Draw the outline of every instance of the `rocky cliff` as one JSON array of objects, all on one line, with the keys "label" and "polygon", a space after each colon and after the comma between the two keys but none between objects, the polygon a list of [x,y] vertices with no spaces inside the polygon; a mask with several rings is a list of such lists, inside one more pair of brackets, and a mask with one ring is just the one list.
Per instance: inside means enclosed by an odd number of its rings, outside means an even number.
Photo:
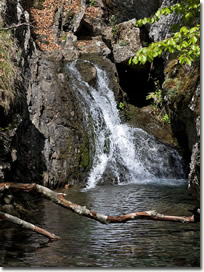
[{"label": "rocky cliff", "polygon": [[[163,57],[165,62],[164,69],[163,94],[165,101],[165,106],[171,118],[171,125],[173,132],[177,139],[181,148],[182,154],[186,161],[189,175],[188,177],[189,187],[198,203],[200,206],[200,130],[200,62],[196,62],[190,67],[186,65],[180,65],[174,56],[167,54]],[[163,16],[159,22],[157,22],[150,27],[149,36],[154,41],[162,40],[170,35],[171,31],[171,25],[179,23],[180,15],[170,14],[167,16]],[[162,7],[167,6],[176,2],[175,0],[163,0]]]}]

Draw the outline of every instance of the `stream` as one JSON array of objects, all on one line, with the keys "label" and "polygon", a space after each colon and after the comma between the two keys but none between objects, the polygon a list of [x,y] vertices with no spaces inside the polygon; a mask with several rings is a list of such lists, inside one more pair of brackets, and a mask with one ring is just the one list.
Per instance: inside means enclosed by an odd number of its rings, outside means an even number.
[{"label": "stream", "polygon": [[[123,224],[115,224],[105,225],[75,214],[46,200],[39,203],[38,211],[34,213],[30,221],[60,236],[61,240],[48,243],[48,239],[42,236],[27,230],[22,231],[22,229],[3,222],[2,223],[0,234],[0,264],[4,267],[97,267],[110,268],[123,267],[127,268],[162,267],[199,267],[200,263],[200,223],[193,224],[143,220],[130,221]],[[67,192],[67,198],[73,202],[84,205],[93,210],[108,215],[119,215],[125,213],[155,209],[159,212],[171,215],[192,215],[188,210],[194,208],[194,203],[186,187],[186,181],[177,181],[175,186],[175,179],[168,184],[157,183],[147,184],[109,185],[97,186],[93,189],[84,192],[76,188],[70,188]]]}]

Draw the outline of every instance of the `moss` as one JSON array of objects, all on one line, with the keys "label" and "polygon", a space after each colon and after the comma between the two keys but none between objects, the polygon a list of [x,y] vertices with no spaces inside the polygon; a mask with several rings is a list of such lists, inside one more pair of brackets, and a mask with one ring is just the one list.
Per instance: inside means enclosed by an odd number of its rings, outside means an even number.
[{"label": "moss", "polygon": [[82,144],[80,146],[80,153],[79,168],[83,170],[84,171],[85,169],[85,171],[90,169],[91,167],[91,156],[89,148],[89,143],[88,136],[86,132],[85,131],[82,137]]},{"label": "moss", "polygon": [[[85,131],[82,137],[82,142],[79,147],[80,152],[75,154],[73,158],[75,162],[74,163],[77,169],[77,172],[79,169],[77,168],[79,168],[84,171],[90,169],[91,165],[91,158],[89,150],[89,143],[87,133],[86,135]],[[66,139],[67,145],[65,151],[61,153],[59,159],[66,160],[70,155],[70,146],[72,150],[74,149],[72,140],[69,138]]]},{"label": "moss", "polygon": [[0,31],[0,104],[4,109],[7,114],[10,108],[10,107],[14,100],[14,88],[15,70],[14,63],[12,59],[14,52],[14,43],[10,32],[8,31]]},{"label": "moss", "polygon": [[89,168],[90,161],[89,158],[89,151],[88,146],[85,145],[87,144],[82,144],[80,148],[81,152],[80,162],[79,167],[85,169]]},{"label": "moss", "polygon": [[200,78],[200,74],[199,63],[194,63],[191,67],[184,65],[180,65],[177,60],[173,60],[171,61],[170,61],[165,70],[166,79],[163,84],[163,88],[166,90],[166,94],[170,103],[178,103],[182,102],[183,107],[190,102],[197,86],[198,82]]},{"label": "moss", "polygon": [[64,152],[61,152],[60,157],[59,155],[59,159],[66,160],[68,157],[70,153],[70,146],[72,146],[72,143],[70,138],[68,137],[66,140],[67,144],[66,148]]},{"label": "moss", "polygon": [[22,5],[24,9],[29,10],[30,8],[43,9],[43,4],[45,0],[22,0]]}]

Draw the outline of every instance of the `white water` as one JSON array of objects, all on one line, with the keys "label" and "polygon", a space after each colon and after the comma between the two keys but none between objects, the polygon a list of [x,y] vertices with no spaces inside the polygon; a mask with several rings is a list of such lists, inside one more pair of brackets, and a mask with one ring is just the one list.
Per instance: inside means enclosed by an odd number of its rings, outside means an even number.
[{"label": "white water", "polygon": [[95,89],[87,83],[83,81],[76,67],[76,61],[68,66],[69,76],[72,81],[72,86],[74,90],[78,92],[79,98],[84,108],[85,117],[88,125],[91,116],[92,121],[91,126],[87,129],[94,131],[89,135],[94,135],[94,144],[93,142],[94,150],[93,164],[89,175],[86,188],[89,189],[94,187],[99,183],[103,183],[105,180],[112,183],[123,184],[124,182],[133,183],[149,182],[155,180],[167,178],[173,179],[184,177],[182,162],[181,158],[176,151],[158,142],[151,136],[142,130],[130,127],[126,124],[122,124],[120,119],[114,94],[109,87],[109,80],[106,72],[95,65],[97,72],[97,85]]}]

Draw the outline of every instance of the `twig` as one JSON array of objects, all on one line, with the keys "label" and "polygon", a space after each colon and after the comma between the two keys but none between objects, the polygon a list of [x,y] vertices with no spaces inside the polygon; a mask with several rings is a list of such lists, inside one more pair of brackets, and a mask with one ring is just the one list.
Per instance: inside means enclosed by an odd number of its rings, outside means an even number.
[{"label": "twig", "polygon": [[13,24],[10,26],[4,28],[0,28],[0,31],[4,31],[9,30],[15,28],[17,28],[24,25],[28,26],[33,27],[33,25],[29,23],[25,22],[23,23],[17,24]]}]

